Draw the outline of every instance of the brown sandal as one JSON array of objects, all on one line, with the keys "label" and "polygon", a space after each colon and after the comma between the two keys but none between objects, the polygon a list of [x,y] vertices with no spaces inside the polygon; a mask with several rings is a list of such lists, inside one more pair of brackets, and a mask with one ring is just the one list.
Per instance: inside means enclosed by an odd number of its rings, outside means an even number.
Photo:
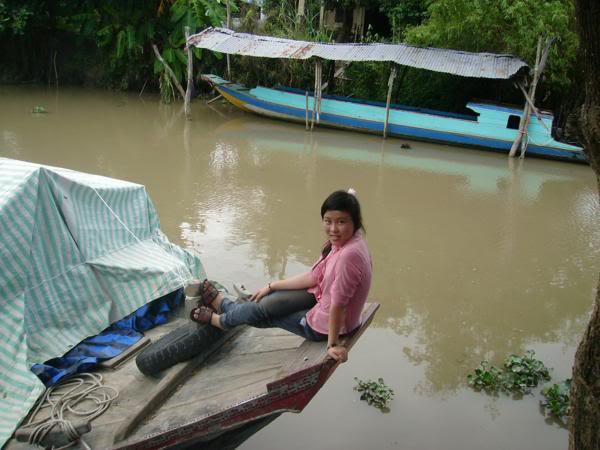
[{"label": "brown sandal", "polygon": [[219,292],[215,286],[210,280],[204,279],[203,281],[195,280],[191,282],[186,286],[184,291],[185,295],[188,300],[201,300],[202,304],[206,306],[210,307],[215,298],[217,297]]},{"label": "brown sandal", "polygon": [[[200,306],[200,307],[192,309],[190,313],[190,320],[202,324],[210,324],[212,316],[215,312],[209,308],[204,306]],[[197,313],[197,317],[193,316]]]}]

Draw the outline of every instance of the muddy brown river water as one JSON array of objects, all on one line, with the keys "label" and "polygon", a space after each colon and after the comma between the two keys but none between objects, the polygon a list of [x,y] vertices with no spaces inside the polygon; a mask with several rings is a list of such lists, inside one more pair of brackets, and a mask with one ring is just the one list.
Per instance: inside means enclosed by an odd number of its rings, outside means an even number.
[{"label": "muddy brown river water", "polygon": [[[253,289],[271,280],[307,270],[315,260],[323,240],[318,209],[325,196],[335,189],[355,187],[361,200],[374,269],[371,297],[382,305],[372,325],[351,352],[349,362],[341,366],[301,414],[285,414],[244,443],[241,449],[403,449],[407,450],[566,449],[568,434],[565,428],[541,414],[539,389],[521,399],[476,393],[467,386],[466,375],[485,357],[500,365],[506,355],[531,349],[552,371],[554,382],[569,377],[577,343],[589,316],[600,266],[600,213],[594,175],[590,167],[530,158],[509,162],[504,155],[417,142],[402,150],[400,140],[322,129],[307,133],[302,126],[269,120],[242,113],[225,104],[193,102],[193,121],[185,121],[178,105],[161,105],[156,96],[73,89],[49,90],[44,88],[0,86],[0,156],[53,165],[128,180],[145,185],[158,211],[164,232],[175,243],[198,250],[209,275],[227,285],[240,280]],[[388,413],[383,413],[358,399],[353,378],[382,378],[396,392]],[[34,106],[44,106],[46,114],[31,114]]]}]

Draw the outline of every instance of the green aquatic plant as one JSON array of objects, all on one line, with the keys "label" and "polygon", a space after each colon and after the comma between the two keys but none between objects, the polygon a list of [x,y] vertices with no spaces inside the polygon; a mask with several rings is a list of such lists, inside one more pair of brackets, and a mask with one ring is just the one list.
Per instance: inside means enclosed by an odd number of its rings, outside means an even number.
[{"label": "green aquatic plant", "polygon": [[474,371],[474,372],[467,375],[468,384],[472,386],[477,390],[484,390],[490,392],[496,392],[502,388],[504,375],[503,371],[490,364],[490,362],[484,359],[480,364]]},{"label": "green aquatic plant", "polygon": [[546,400],[541,402],[547,412],[552,416],[560,420],[569,415],[570,411],[570,397],[571,379],[568,379],[558,384],[549,384],[544,387],[541,392]]},{"label": "green aquatic plant", "polygon": [[550,370],[539,360],[534,358],[535,352],[532,350],[527,350],[523,356],[511,354],[507,357],[504,363],[504,367],[506,375],[503,381],[503,386],[504,390],[523,393],[529,393],[532,387],[537,387],[540,382],[550,380]]},{"label": "green aquatic plant", "polygon": [[550,370],[539,360],[534,357],[535,353],[533,350],[528,350],[522,355],[511,354],[505,359],[502,370],[497,368],[484,359],[474,371],[474,372],[467,375],[468,383],[476,389],[494,393],[499,391],[517,393],[523,394],[528,393],[542,381],[546,381],[550,380]]},{"label": "green aquatic plant", "polygon": [[365,401],[369,404],[383,411],[387,409],[388,402],[393,398],[394,394],[393,390],[385,384],[383,378],[378,378],[377,382],[369,379],[365,381],[359,379],[355,377],[357,384],[353,389],[361,393],[360,399]]}]

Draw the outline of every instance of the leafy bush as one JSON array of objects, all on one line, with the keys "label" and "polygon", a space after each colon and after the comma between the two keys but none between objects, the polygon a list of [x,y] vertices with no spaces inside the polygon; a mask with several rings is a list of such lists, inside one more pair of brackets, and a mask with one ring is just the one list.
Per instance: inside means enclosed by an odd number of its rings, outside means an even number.
[{"label": "leafy bush", "polygon": [[478,52],[509,53],[524,59],[533,67],[536,51],[537,41],[540,36],[553,36],[557,38],[551,48],[547,67],[544,72],[545,81],[538,90],[538,98],[557,96],[568,90],[577,53],[578,41],[574,26],[574,5],[572,1],[556,0],[541,1],[533,0],[495,1],[473,0],[438,0],[429,4],[425,19],[419,25],[406,29],[405,34],[407,42],[419,45],[458,49]]},{"label": "leafy bush", "polygon": [[393,398],[394,394],[393,390],[385,384],[383,378],[380,378],[376,381],[369,380],[363,381],[355,377],[357,384],[353,389],[362,393],[360,399],[365,401],[369,404],[383,411],[387,409],[388,402]]},{"label": "leafy bush", "polygon": [[542,390],[542,395],[547,399],[541,402],[547,412],[558,419],[562,419],[570,414],[570,399],[569,394],[572,380],[568,379],[559,384],[546,385]]}]

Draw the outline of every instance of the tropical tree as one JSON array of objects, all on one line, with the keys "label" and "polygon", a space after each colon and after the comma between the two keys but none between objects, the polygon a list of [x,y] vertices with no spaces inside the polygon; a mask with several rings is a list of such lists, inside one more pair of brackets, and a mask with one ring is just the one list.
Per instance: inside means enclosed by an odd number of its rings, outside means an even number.
[{"label": "tropical tree", "polygon": [[[600,281],[599,283],[590,320],[577,350],[573,370],[571,393],[572,412],[569,427],[570,434],[569,445],[570,450],[600,450],[600,378]],[[579,116],[580,136],[592,167],[596,174],[600,200],[600,27],[600,3],[595,0],[576,0],[577,29],[581,44],[579,61],[582,72],[584,95],[583,105],[574,111]]]},{"label": "tropical tree", "polygon": [[501,0],[497,1],[481,0],[435,0],[430,3],[428,10],[428,19],[421,24],[406,31],[406,39],[409,43],[478,52],[508,53],[522,58],[532,66],[535,60],[537,42],[540,36],[551,36],[555,38],[550,54],[545,72],[546,81],[541,88],[543,92],[537,97],[545,101],[554,100],[555,104],[568,91],[577,52],[578,39],[574,27],[574,6],[572,0]]}]

